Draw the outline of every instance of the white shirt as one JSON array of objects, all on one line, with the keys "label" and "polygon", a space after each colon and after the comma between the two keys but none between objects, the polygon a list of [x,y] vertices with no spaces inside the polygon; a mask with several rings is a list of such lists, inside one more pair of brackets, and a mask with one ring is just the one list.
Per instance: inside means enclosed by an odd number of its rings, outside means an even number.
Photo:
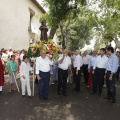
[{"label": "white shirt", "polygon": [[90,55],[85,55],[87,56],[83,56],[83,65],[88,65],[89,63],[89,61],[91,57]]},{"label": "white shirt", "polygon": [[8,61],[8,54],[4,53],[2,55],[2,60],[6,62]]},{"label": "white shirt", "polygon": [[[29,72],[30,70],[30,64],[28,63],[22,62],[20,68],[20,77],[22,81],[30,80]],[[25,76],[25,79],[22,77]]]},{"label": "white shirt", "polygon": [[108,57],[104,55],[102,58],[101,55],[99,55],[96,60],[94,64],[93,70],[94,69],[97,67],[100,68],[106,68],[106,66],[108,61]]},{"label": "white shirt", "polygon": [[76,56],[75,54],[71,56],[72,62],[73,66],[75,61]]},{"label": "white shirt", "polygon": [[[71,58],[69,56],[65,56],[63,62],[61,64],[59,63],[58,67],[64,70],[67,70],[69,66],[70,64],[71,66]],[[60,61],[63,57],[63,55],[59,57],[58,61]]]},{"label": "white shirt", "polygon": [[47,56],[44,60],[41,56],[37,58],[36,61],[36,74],[39,74],[39,71],[45,72],[49,72],[50,70],[50,65],[53,65],[53,61],[51,61]]},{"label": "white shirt", "polygon": [[10,57],[10,59],[12,54],[13,56],[13,52],[12,51],[8,51],[7,53]]},{"label": "white shirt", "polygon": [[80,68],[82,65],[82,57],[79,55],[77,55],[75,59],[74,66],[74,68],[77,68],[77,70],[80,70]]},{"label": "white shirt", "polygon": [[24,54],[22,52],[20,55],[20,61],[23,61],[23,58]]}]

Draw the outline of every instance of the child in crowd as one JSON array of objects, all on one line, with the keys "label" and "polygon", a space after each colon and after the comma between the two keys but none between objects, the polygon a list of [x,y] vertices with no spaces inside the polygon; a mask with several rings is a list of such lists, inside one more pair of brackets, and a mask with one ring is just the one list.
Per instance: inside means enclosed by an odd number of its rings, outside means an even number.
[{"label": "child in crowd", "polygon": [[20,70],[20,75],[22,90],[22,96],[24,97],[26,93],[26,89],[27,89],[28,97],[31,97],[31,93],[30,82],[30,73],[29,75],[30,69],[30,65],[28,61],[29,61],[29,60],[27,56],[23,56],[23,62],[21,63]]},{"label": "child in crowd", "polygon": [[10,91],[15,91],[14,86],[15,81],[16,77],[17,70],[18,66],[17,62],[15,62],[15,55],[11,55],[11,59],[10,60],[7,64],[8,69],[9,73],[10,89],[9,90],[10,94],[12,92]]}]

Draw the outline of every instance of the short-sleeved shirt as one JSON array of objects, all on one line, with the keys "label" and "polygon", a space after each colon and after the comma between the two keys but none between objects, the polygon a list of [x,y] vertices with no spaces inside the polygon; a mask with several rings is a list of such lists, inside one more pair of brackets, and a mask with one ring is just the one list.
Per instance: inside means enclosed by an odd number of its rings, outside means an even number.
[{"label": "short-sleeved shirt", "polygon": [[[7,64],[7,65],[9,69],[10,74],[12,74],[14,73],[12,71],[16,69],[18,66],[17,62],[10,60]],[[14,72],[15,75],[17,73],[15,72]]]},{"label": "short-sleeved shirt", "polygon": [[[71,66],[71,58],[69,56],[65,56],[65,57],[62,63],[61,64],[59,63],[58,67],[64,70],[67,70],[69,66],[70,64]],[[59,61],[64,57],[62,56],[60,56],[58,60]]]}]

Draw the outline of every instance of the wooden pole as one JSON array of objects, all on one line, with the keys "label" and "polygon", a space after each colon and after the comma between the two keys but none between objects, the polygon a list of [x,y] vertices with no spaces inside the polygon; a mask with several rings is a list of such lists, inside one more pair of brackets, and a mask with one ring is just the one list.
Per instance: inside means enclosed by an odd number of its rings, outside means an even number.
[{"label": "wooden pole", "polygon": [[35,80],[34,82],[35,78],[34,70],[35,66],[35,62],[34,60],[33,67],[33,94],[32,94],[34,97],[34,84]]},{"label": "wooden pole", "polygon": [[20,92],[17,82],[16,78],[13,72],[13,77],[14,77],[17,88],[18,92]]}]

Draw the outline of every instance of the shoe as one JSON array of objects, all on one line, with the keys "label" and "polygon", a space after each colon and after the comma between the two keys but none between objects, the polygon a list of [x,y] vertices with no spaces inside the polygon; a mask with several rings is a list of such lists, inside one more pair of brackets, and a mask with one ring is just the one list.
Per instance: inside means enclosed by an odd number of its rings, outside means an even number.
[{"label": "shoe", "polygon": [[106,102],[111,103],[116,103],[116,101],[114,100],[109,100]]},{"label": "shoe", "polygon": [[101,93],[98,93],[98,96],[101,96]]},{"label": "shoe", "polygon": [[105,99],[109,100],[109,98],[107,97],[102,97]]},{"label": "shoe", "polygon": [[31,98],[31,96],[28,96],[28,98]]},{"label": "shoe", "polygon": [[61,95],[61,91],[58,91],[58,95]]},{"label": "shoe", "polygon": [[101,95],[102,94],[98,94],[99,98]]},{"label": "shoe", "polygon": [[48,97],[44,97],[44,100],[48,100]]},{"label": "shoe", "polygon": [[40,100],[42,100],[40,101],[44,100],[41,96],[39,99]]},{"label": "shoe", "polygon": [[74,92],[76,91],[76,88],[75,88],[71,91]]},{"label": "shoe", "polygon": [[9,93],[11,93],[11,89],[10,88]]},{"label": "shoe", "polygon": [[95,95],[97,93],[95,92],[91,92],[92,95]]},{"label": "shoe", "polygon": [[107,102],[110,103],[110,100],[108,98]]},{"label": "shoe", "polygon": [[15,91],[15,89],[10,90],[13,91]]},{"label": "shoe", "polygon": [[80,92],[80,90],[76,90],[76,92]]},{"label": "shoe", "polygon": [[66,96],[68,95],[65,93],[61,95]]},{"label": "shoe", "polygon": [[115,103],[117,102],[112,100],[111,103]]}]

